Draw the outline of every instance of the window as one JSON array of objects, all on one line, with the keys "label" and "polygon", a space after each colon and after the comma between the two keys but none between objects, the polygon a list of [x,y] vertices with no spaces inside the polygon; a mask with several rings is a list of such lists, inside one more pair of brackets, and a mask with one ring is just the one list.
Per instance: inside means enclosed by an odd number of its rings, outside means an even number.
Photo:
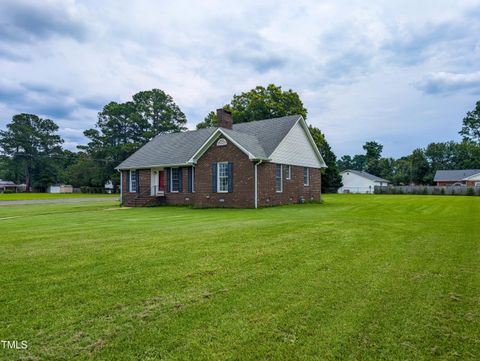
[{"label": "window", "polygon": [[309,169],[308,167],[304,167],[304,186],[309,186]]},{"label": "window", "polygon": [[291,180],[291,165],[287,165],[286,168],[286,178],[287,180]]},{"label": "window", "polygon": [[283,190],[283,182],[282,165],[280,164],[276,164],[275,167],[275,188],[276,192],[282,192]]},{"label": "window", "polygon": [[130,192],[137,192],[137,171],[135,170],[131,170],[130,173]]},{"label": "window", "polygon": [[217,164],[217,192],[228,192],[229,188],[229,177],[228,166],[228,162],[221,162]]},{"label": "window", "polygon": [[180,169],[178,168],[172,168],[171,171],[171,192],[179,192],[180,188]]}]

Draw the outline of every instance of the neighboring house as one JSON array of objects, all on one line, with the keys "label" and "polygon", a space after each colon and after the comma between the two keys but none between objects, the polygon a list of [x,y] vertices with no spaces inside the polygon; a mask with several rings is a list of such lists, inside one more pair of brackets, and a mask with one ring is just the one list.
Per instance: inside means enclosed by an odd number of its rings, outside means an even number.
[{"label": "neighboring house", "polygon": [[216,111],[220,126],[192,131],[158,135],[117,167],[121,174],[121,203],[127,206],[142,206],[152,204],[192,205],[198,207],[252,207],[292,203],[320,199],[321,185],[321,175],[320,170],[326,166],[313,140],[303,117],[298,115],[239,124],[233,124],[230,112],[220,109]]},{"label": "neighboring house", "polygon": [[480,169],[468,169],[464,170],[438,170],[435,175],[434,180],[437,184],[437,186],[480,186]]},{"label": "neighboring house", "polygon": [[343,187],[339,188],[338,193],[374,193],[374,186],[385,186],[389,184],[389,181],[366,172],[354,170],[346,170],[341,172]]},{"label": "neighboring house", "polygon": [[0,178],[0,193],[4,193],[7,190],[15,193],[19,191],[22,186],[20,185],[18,185],[11,181],[1,180]]},{"label": "neighboring house", "polygon": [[73,186],[71,185],[58,184],[56,185],[50,185],[47,189],[47,193],[73,193]]}]

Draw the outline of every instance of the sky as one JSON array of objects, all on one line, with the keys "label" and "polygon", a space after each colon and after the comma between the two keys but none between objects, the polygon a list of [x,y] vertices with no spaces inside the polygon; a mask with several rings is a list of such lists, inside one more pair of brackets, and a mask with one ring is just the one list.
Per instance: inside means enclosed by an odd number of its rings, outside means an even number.
[{"label": "sky", "polygon": [[234,94],[272,83],[298,92],[308,111],[307,123],[322,129],[337,156],[363,153],[362,144],[374,140],[384,145],[384,156],[400,157],[431,142],[458,140],[462,119],[480,98],[480,1],[466,0],[336,1],[147,1],[1,0],[0,5],[0,129],[10,122],[13,115],[21,112],[32,113],[54,120],[59,126],[66,148],[74,150],[78,144],[85,144],[83,130],[94,127],[98,113],[109,101],[126,102],[138,91],[158,88],[170,94],[186,115],[190,130],[211,111],[229,102]]}]

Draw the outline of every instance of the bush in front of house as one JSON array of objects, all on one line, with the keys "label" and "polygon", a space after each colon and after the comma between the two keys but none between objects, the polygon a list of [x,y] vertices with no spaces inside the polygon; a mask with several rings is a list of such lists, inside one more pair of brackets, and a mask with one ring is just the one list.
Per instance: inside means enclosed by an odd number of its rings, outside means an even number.
[{"label": "bush in front of house", "polygon": [[14,193],[12,189],[5,188],[3,193],[6,194],[10,194]]},{"label": "bush in front of house", "polygon": [[440,193],[441,195],[445,195],[445,188],[441,188]]},{"label": "bush in front of house", "polygon": [[474,196],[475,194],[474,189],[470,187],[468,188],[467,189],[466,195],[469,196]]}]

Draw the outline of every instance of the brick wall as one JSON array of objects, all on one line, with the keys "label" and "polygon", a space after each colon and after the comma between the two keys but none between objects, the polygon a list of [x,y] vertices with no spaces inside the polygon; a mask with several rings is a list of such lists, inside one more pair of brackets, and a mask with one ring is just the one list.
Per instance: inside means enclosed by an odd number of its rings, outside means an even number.
[{"label": "brick wall", "polygon": [[[182,173],[182,192],[165,192],[165,200],[167,204],[178,205],[192,205],[194,202],[194,194],[188,191],[188,167],[181,167],[180,169]],[[167,177],[167,173],[165,176]]]},{"label": "brick wall", "polygon": [[291,180],[286,180],[287,170],[287,166],[283,165],[283,192],[276,192],[275,187],[275,169],[276,165],[273,163],[262,163],[258,168],[258,205],[263,206],[298,203],[301,196],[307,201],[312,200],[319,200],[321,195],[321,176],[320,169],[313,168],[309,168],[309,186],[304,186],[304,182],[303,173],[304,167],[296,166],[291,166]]},{"label": "brick wall", "polygon": [[[254,207],[254,167],[248,156],[230,142],[228,140],[226,146],[217,146],[215,142],[198,161],[195,167],[195,207],[238,207],[243,208],[250,207]],[[217,163],[220,162],[233,162],[233,179],[234,181],[232,193],[212,193],[212,169],[212,163]]]},{"label": "brick wall", "polygon": [[156,202],[156,197],[150,197],[151,185],[151,173],[150,169],[142,169],[138,170],[139,174],[139,192],[128,192],[126,185],[127,184],[126,180],[129,175],[129,171],[122,171],[122,204],[125,206],[142,206],[152,204]]},{"label": "brick wall", "polygon": [[[198,161],[195,167],[195,193],[188,193],[188,167],[182,167],[182,192],[176,193],[166,192],[162,201],[167,204],[178,205],[193,205],[197,207],[229,207],[250,208],[254,207],[254,164],[243,152],[227,140],[227,146],[217,146],[215,142]],[[286,165],[283,166],[283,190],[280,194],[275,191],[275,163],[263,163],[258,166],[258,205],[263,206],[298,203],[301,196],[306,200],[320,200],[321,178],[320,169],[310,168],[310,179],[309,186],[303,186],[303,167],[292,166],[292,176],[290,180],[286,180]],[[150,169],[139,170],[140,184],[140,193],[127,193],[125,178],[129,172],[122,172],[123,179],[122,183],[123,205],[128,206],[139,206],[153,204],[160,202],[158,197],[150,196],[151,182],[151,173]],[[212,192],[212,163],[233,162],[233,193],[220,193]]]},{"label": "brick wall", "polygon": [[437,186],[441,187],[446,186],[451,186],[457,183],[460,183],[465,184],[465,182],[463,181],[439,181],[438,183],[437,181]]}]

